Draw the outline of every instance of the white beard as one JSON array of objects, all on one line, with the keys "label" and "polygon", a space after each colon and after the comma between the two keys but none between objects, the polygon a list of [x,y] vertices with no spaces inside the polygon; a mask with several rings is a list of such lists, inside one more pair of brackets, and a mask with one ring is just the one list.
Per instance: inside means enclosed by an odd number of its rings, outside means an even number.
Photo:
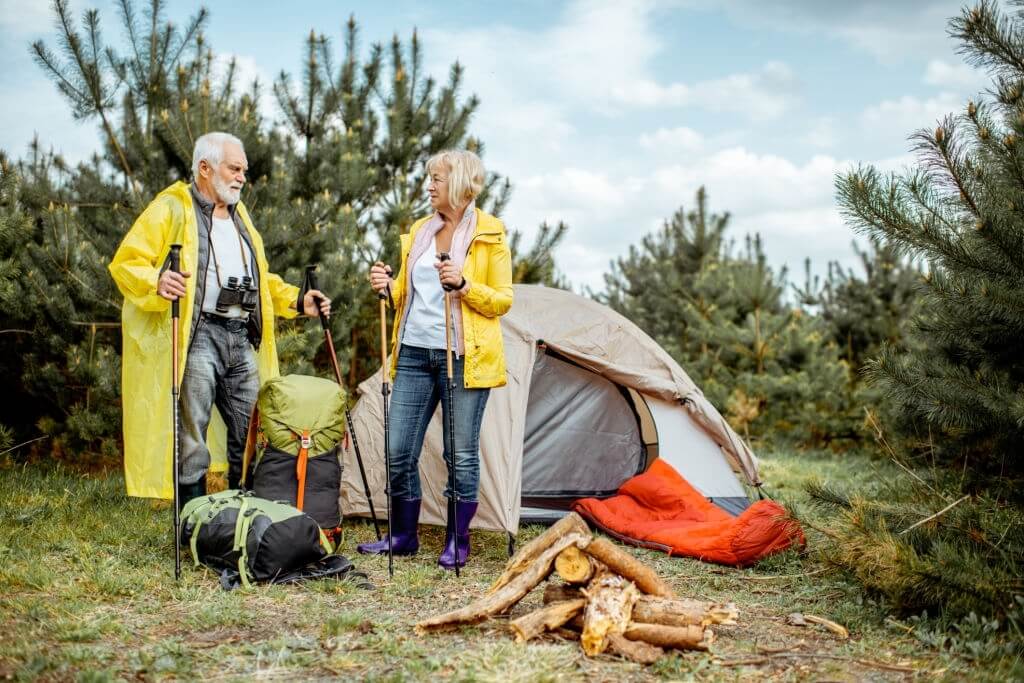
[{"label": "white beard", "polygon": [[240,196],[241,190],[232,190],[229,184],[224,182],[217,176],[214,175],[211,178],[214,188],[220,200],[226,204],[231,205],[237,204],[240,200]]}]

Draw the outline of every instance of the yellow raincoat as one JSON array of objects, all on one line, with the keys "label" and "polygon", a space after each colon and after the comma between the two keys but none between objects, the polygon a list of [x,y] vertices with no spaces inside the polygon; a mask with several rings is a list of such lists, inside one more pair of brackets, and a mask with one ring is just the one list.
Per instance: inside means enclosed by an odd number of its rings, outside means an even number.
[{"label": "yellow raincoat", "polygon": [[[462,272],[471,285],[470,289],[460,297],[465,354],[464,383],[466,388],[500,387],[506,385],[506,369],[501,328],[499,318],[511,308],[513,300],[511,256],[502,221],[476,208],[476,224]],[[408,258],[418,230],[429,220],[429,216],[415,222],[408,233],[400,236],[401,251],[400,276],[395,281],[393,291],[397,313],[393,324],[391,358],[391,377],[395,376],[397,369],[397,347],[408,294],[405,275]]]},{"label": "yellow raincoat", "polygon": [[[179,383],[185,367],[197,280],[203,275],[196,272],[198,253],[198,228],[189,184],[177,182],[164,190],[150,203],[126,235],[109,266],[109,271],[125,299],[122,310],[122,392],[125,476],[127,493],[131,496],[171,499],[173,495],[172,473],[171,303],[156,293],[157,282],[171,244],[182,243],[181,270],[193,274],[186,281],[186,293],[181,301],[179,325]],[[263,326],[257,361],[261,383],[279,374],[274,334],[274,317],[294,318],[298,289],[269,272],[261,237],[254,228],[245,206],[239,202],[236,209],[251,239],[258,267],[260,302]],[[225,468],[225,426],[215,410],[209,433],[212,469],[222,472]]]}]

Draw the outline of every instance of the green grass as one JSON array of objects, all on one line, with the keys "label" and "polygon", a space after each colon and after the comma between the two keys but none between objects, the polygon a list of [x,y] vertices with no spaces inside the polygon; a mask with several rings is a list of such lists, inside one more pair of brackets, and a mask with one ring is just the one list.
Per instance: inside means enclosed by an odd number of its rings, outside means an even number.
[{"label": "green grass", "polygon": [[[813,552],[775,556],[752,570],[737,570],[635,549],[683,596],[735,602],[741,613],[740,625],[719,628],[713,653],[678,653],[646,668],[607,656],[586,659],[577,644],[552,638],[521,645],[513,642],[502,618],[449,634],[419,636],[412,629],[419,618],[462,605],[481,593],[507,560],[504,535],[474,532],[474,556],[460,579],[435,567],[444,530],[424,527],[417,558],[396,558],[394,580],[388,579],[386,558],[355,556],[354,544],[372,538],[372,526],[361,520],[346,521],[343,551],[380,587],[369,593],[341,580],[223,592],[213,572],[186,566],[180,583],[174,582],[168,506],[123,496],[123,480],[115,473],[84,475],[59,466],[10,466],[0,469],[0,678],[19,680],[203,679],[244,680],[252,678],[390,680],[528,681],[693,679],[700,680],[819,680],[901,680],[912,674],[879,667],[878,662],[913,669],[924,675],[967,676],[971,664],[925,647],[908,624],[895,619],[852,584],[815,563]],[[803,484],[814,477],[870,488],[893,471],[858,457],[776,455],[762,460],[762,472],[769,491],[813,520],[813,511],[804,508]],[[823,616],[849,627],[851,638],[843,641],[819,627],[802,628],[785,624],[792,611]],[[514,615],[539,605],[539,590],[525,599]],[[822,538],[808,531],[812,550]],[[539,531],[523,529],[520,543]],[[794,648],[780,656],[763,650]]]}]

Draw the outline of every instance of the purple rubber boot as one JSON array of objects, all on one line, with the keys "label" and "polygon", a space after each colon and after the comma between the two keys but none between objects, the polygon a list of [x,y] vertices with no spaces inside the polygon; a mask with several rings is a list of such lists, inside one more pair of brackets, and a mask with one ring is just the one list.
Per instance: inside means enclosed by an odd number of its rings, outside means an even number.
[{"label": "purple rubber boot", "polygon": [[[415,555],[418,550],[418,521],[420,512],[421,500],[415,499],[405,500],[393,497],[391,501],[392,513],[392,551],[395,556]],[[386,534],[383,540],[357,545],[357,552],[364,554],[388,554],[388,540]]]},{"label": "purple rubber boot", "polygon": [[454,539],[451,535],[450,528],[446,533],[446,540],[444,548],[438,560],[438,564],[445,569],[454,570],[457,562],[460,568],[466,565],[470,550],[470,536],[469,532],[470,524],[477,510],[478,503],[460,501],[455,504],[456,512],[456,533]]}]

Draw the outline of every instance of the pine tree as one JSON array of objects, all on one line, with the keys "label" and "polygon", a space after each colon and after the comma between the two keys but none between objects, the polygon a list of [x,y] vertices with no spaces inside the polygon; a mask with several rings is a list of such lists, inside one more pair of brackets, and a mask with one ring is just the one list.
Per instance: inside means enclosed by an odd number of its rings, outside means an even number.
[{"label": "pine tree", "polygon": [[602,298],[653,336],[686,370],[715,405],[719,407],[741,434],[761,440],[786,440],[806,446],[846,446],[858,436],[856,410],[849,390],[850,378],[847,364],[841,362],[821,320],[785,302],[786,271],[776,272],[768,265],[760,237],[747,238],[744,249],[736,254],[726,236],[729,214],[708,214],[706,193],[698,190],[695,209],[687,214],[681,208],[658,233],[643,237],[640,248],[632,247],[628,256],[617,261],[606,278],[607,292]]},{"label": "pine tree", "polygon": [[963,114],[944,118],[936,128],[918,132],[913,138],[921,166],[910,174],[885,176],[870,166],[856,170],[838,180],[839,202],[854,228],[889,241],[897,251],[919,258],[928,265],[922,289],[922,311],[911,332],[920,345],[905,351],[889,346],[868,367],[872,377],[912,416],[926,420],[933,430],[932,454],[939,460],[964,469],[976,488],[997,487],[1019,497],[1019,480],[1024,473],[1024,405],[1020,398],[1024,391],[1021,333],[1024,328],[1024,200],[1020,188],[1020,160],[1024,155],[1024,98],[1024,45],[1019,41],[1024,22],[1006,17],[994,4],[982,3],[952,22],[951,29],[970,61],[994,73],[995,102],[969,102]]},{"label": "pine tree", "polygon": [[[120,47],[104,43],[99,12],[89,9],[77,23],[66,0],[55,1],[56,49],[41,40],[31,47],[37,61],[81,120],[97,122],[103,134],[102,150],[73,169],[36,142],[27,160],[5,163],[0,194],[0,347],[5,350],[0,369],[17,379],[10,421],[18,440],[43,432],[52,436],[40,452],[116,454],[119,435],[119,314],[121,298],[105,269],[117,246],[147,202],[170,183],[191,177],[191,152],[197,137],[212,130],[228,130],[244,141],[250,177],[242,196],[264,238],[271,269],[298,285],[305,265],[318,262],[320,285],[335,301],[332,323],[339,357],[351,387],[378,367],[377,307],[364,276],[373,259],[397,264],[398,235],[426,210],[424,161],[446,147],[466,147],[483,153],[483,143],[468,133],[477,98],[461,96],[462,68],[455,63],[443,85],[426,75],[418,37],[360,51],[355,19],[346,28],[344,59],[336,65],[328,39],[313,32],[307,40],[300,89],[286,72],[274,81],[274,95],[284,117],[283,129],[260,108],[261,83],[239,89],[234,61],[220,73],[217,57],[201,33],[208,17],[204,9],[183,24],[168,20],[162,0],[149,0],[140,14],[132,0],[119,1],[118,18],[125,41]],[[318,325],[301,319],[279,322],[278,337],[283,371],[330,374]],[[492,172],[477,205],[499,215],[510,197],[511,183]],[[550,253],[565,231],[536,244],[524,269],[542,279],[555,272]],[[12,436],[0,425],[0,443]]]}]

